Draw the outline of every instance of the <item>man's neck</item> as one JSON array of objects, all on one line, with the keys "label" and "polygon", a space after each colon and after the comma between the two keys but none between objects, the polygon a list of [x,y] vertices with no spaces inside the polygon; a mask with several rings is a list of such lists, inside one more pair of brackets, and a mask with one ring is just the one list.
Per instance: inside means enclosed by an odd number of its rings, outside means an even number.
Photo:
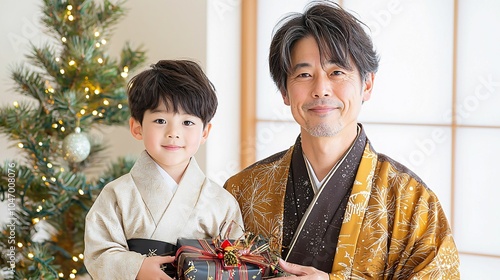
[{"label": "man's neck", "polygon": [[331,137],[314,137],[303,130],[301,132],[301,138],[302,150],[309,161],[319,181],[323,180],[328,173],[343,156],[350,147],[356,138],[357,134],[357,125],[354,126],[346,127],[336,135]]}]

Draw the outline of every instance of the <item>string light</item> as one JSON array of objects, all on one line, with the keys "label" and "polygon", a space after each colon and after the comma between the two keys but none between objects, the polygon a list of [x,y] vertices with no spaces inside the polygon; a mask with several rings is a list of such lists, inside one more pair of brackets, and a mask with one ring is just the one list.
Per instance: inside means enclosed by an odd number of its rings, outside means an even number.
[{"label": "string light", "polygon": [[59,56],[58,58],[57,56],[55,59],[56,62],[59,62],[60,60]]},{"label": "string light", "polygon": [[67,10],[70,11],[74,8],[73,7],[72,5],[67,5]]},{"label": "string light", "polygon": [[[72,259],[74,262],[78,262],[78,258],[75,256],[73,256]],[[74,273],[76,273],[75,271]]]},{"label": "string light", "polygon": [[45,181],[48,179],[44,176],[42,176],[42,180]]},{"label": "string light", "polygon": [[128,70],[129,70],[127,66],[126,65],[123,69],[123,73],[122,71],[121,75],[124,79],[125,78],[128,76]]},{"label": "string light", "polygon": [[81,115],[84,115],[86,111],[84,110],[86,109],[81,109],[80,112]]},{"label": "string light", "polygon": [[61,278],[64,278],[64,274],[61,272],[57,275]]},{"label": "string light", "polygon": [[43,146],[43,143],[41,142],[38,143],[39,146]]},{"label": "string light", "polygon": [[23,244],[20,242],[18,242],[17,245],[20,249],[21,248],[23,247]]},{"label": "string light", "polygon": [[52,128],[57,129],[58,128],[58,124],[56,123],[55,122],[52,126]]},{"label": "string light", "polygon": [[22,149],[24,146],[21,142],[20,144],[19,142],[18,147]]},{"label": "string light", "polygon": [[84,191],[81,189],[79,189],[78,192],[80,195],[84,195]]},{"label": "string light", "polygon": [[67,41],[66,37],[62,37],[61,39],[63,43],[66,43]]},{"label": "string light", "polygon": [[32,221],[33,224],[37,224],[39,222],[39,218],[33,218]]},{"label": "string light", "polygon": [[92,113],[92,115],[96,116],[98,113],[95,109]]},{"label": "string light", "polygon": [[84,91],[87,92],[90,90],[88,87],[85,87]]},{"label": "string light", "polygon": [[84,257],[84,256],[81,252],[79,255],[80,260],[81,259],[85,258]]},{"label": "string light", "polygon": [[47,167],[50,168],[54,167],[53,166],[51,163],[47,163]]},{"label": "string light", "polygon": [[97,115],[102,118],[104,116],[102,115],[104,114],[100,113]]},{"label": "string light", "polygon": [[68,19],[69,21],[73,21],[74,19],[73,15],[70,14],[68,17]]},{"label": "string light", "polygon": [[65,127],[61,126],[60,130],[63,132],[65,131]]},{"label": "string light", "polygon": [[109,101],[106,99],[104,99],[103,102],[103,104],[107,106],[108,104],[109,106]]},{"label": "string light", "polygon": [[101,45],[98,41],[95,45],[98,49]]},{"label": "string light", "polygon": [[75,274],[77,273],[77,270],[76,269],[72,269],[72,271],[71,272]]},{"label": "string light", "polygon": [[100,34],[97,30],[94,34],[95,37],[99,37],[100,35]]},{"label": "string light", "polygon": [[14,101],[13,104],[15,108],[18,108],[19,107],[19,103],[16,101]]},{"label": "string light", "polygon": [[61,74],[65,74],[65,70],[63,69],[61,69],[60,72]]},{"label": "string light", "polygon": [[102,39],[101,42],[104,46],[107,42],[105,39]]},{"label": "string light", "polygon": [[94,92],[94,94],[99,95],[100,93],[99,89],[95,89]]},{"label": "string light", "polygon": [[33,259],[34,255],[34,254],[30,252],[29,254],[28,252],[28,258]]},{"label": "string light", "polygon": [[99,58],[97,59],[98,63],[102,64],[103,63],[103,59],[101,58]]},{"label": "string light", "polygon": [[120,109],[124,108],[123,107],[123,105],[122,104],[118,104],[117,108],[118,107]]},{"label": "string light", "polygon": [[71,66],[75,65],[77,63],[73,60],[71,60],[71,62],[70,60],[68,64]]},{"label": "string light", "polygon": [[87,100],[88,98],[89,100],[90,96],[88,94],[85,96]]},{"label": "string light", "polygon": [[72,279],[76,278],[75,274],[71,273],[70,276],[71,280]]}]

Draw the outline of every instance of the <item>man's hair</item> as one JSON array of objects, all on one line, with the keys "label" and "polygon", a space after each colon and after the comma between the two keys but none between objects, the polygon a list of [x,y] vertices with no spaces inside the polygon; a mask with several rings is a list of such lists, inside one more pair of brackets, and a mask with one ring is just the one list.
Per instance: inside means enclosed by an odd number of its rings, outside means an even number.
[{"label": "man's hair", "polygon": [[322,62],[329,61],[337,64],[345,69],[354,70],[351,61],[353,61],[363,81],[369,73],[375,73],[378,69],[379,58],[373,47],[372,41],[363,28],[364,24],[351,14],[335,3],[327,1],[313,1],[306,8],[304,13],[293,13],[283,18],[278,24],[270,46],[269,63],[271,76],[280,91],[286,91],[287,76],[291,73],[292,68],[291,61],[291,51],[297,41],[309,36],[315,39],[318,45]]},{"label": "man's hair", "polygon": [[214,86],[197,63],[187,60],[161,60],[155,64],[151,65],[151,69],[146,70],[133,77],[128,84],[128,99],[131,116],[142,124],[145,111],[156,109],[163,102],[168,110],[172,110],[176,113],[182,110],[188,114],[198,117],[203,121],[204,127],[212,119],[217,109],[218,103]]}]

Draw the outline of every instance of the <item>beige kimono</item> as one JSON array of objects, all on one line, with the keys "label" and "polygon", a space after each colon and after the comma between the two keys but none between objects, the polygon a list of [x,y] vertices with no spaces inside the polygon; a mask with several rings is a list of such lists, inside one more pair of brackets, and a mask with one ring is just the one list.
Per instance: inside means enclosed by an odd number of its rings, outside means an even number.
[{"label": "beige kimono", "polygon": [[[322,270],[330,273],[330,279],[460,279],[458,253],[444,212],[436,196],[416,175],[400,164],[381,154],[375,153],[362,129],[360,134],[338,169],[345,167],[345,175],[352,176],[348,191],[336,198],[335,191],[344,186],[341,181],[344,176],[333,177],[331,192],[321,190],[312,194],[312,203],[307,206],[302,219],[297,221],[297,227],[290,228],[295,216],[300,216],[302,207],[289,207],[295,203],[299,203],[306,198],[311,199],[310,195],[296,196],[299,189],[307,190],[311,189],[306,171],[304,180],[295,173],[304,172],[305,164],[299,160],[292,161],[293,155],[302,156],[302,152],[295,153],[300,147],[300,139],[289,149],[256,163],[228,180],[224,186],[238,199],[243,215],[246,230],[272,238],[271,246],[278,252],[284,252],[283,258],[296,255],[294,262],[305,265],[316,262],[322,264],[329,262],[328,266],[323,266]],[[301,243],[307,246],[296,249],[302,235],[309,237]],[[331,217],[325,218],[327,208],[334,208]],[[341,211],[340,219],[335,219],[337,206]],[[304,167],[292,170],[296,161]],[[309,235],[309,230],[315,230],[321,234]],[[322,211],[314,212],[317,207],[324,207]],[[291,242],[285,246],[289,234]],[[332,202],[336,199],[343,202],[339,204]],[[293,209],[294,213],[288,214],[287,209]],[[322,250],[332,245],[332,250]],[[295,183],[290,185],[291,179]],[[336,232],[331,228],[338,228]]]},{"label": "beige kimono", "polygon": [[[128,250],[127,240],[134,238],[152,239],[167,242],[175,245],[178,238],[192,238],[201,239],[214,237],[219,234],[219,227],[226,222],[234,221],[243,226],[240,210],[236,201],[228,192],[207,178],[201,170],[193,157],[187,168],[175,193],[172,195],[153,161],[148,154],[144,151],[129,173],[117,179],[105,186],[87,215],[85,231],[85,256],[84,260],[86,267],[93,279],[135,279],[143,261],[146,256]],[[241,230],[233,227],[230,238],[239,238],[242,234]]]}]

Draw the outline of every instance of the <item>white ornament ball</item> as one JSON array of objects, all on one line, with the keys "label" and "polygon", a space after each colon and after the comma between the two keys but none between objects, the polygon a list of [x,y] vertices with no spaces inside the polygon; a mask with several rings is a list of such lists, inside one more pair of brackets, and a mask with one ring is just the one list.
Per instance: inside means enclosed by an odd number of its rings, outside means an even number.
[{"label": "white ornament ball", "polygon": [[77,127],[74,132],[66,136],[63,141],[63,150],[65,158],[70,162],[78,163],[86,159],[90,153],[91,145],[89,140],[85,134],[81,133],[81,128]]}]

